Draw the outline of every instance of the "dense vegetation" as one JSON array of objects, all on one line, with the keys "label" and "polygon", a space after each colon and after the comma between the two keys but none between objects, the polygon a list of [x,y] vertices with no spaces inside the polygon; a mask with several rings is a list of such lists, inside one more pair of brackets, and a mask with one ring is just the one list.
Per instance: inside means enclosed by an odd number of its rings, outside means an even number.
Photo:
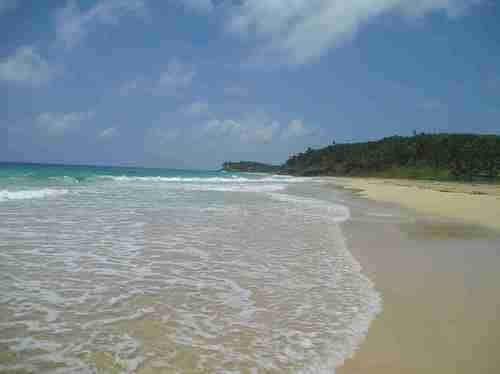
[{"label": "dense vegetation", "polygon": [[223,165],[223,170],[230,172],[253,172],[274,173],[281,171],[281,167],[276,165],[270,165],[262,163],[247,161],[242,161],[238,162],[225,162]]},{"label": "dense vegetation", "polygon": [[297,175],[377,176],[386,177],[438,179],[485,179],[489,180],[498,179],[500,170],[500,135],[451,134],[416,134],[408,137],[394,136],[375,141],[347,144],[333,144],[324,148],[314,150],[309,148],[304,152],[291,156],[283,166],[281,172]]}]

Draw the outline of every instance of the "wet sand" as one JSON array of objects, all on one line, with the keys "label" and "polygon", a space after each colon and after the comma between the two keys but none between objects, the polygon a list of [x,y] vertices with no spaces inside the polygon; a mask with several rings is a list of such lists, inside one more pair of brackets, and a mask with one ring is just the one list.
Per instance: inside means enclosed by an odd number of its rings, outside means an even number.
[{"label": "wet sand", "polygon": [[[407,209],[397,204],[373,201],[344,190],[341,194],[345,204],[351,208],[352,219],[343,225],[349,248],[383,297],[383,309],[371,325],[367,337],[354,357],[346,361],[336,374],[397,374],[434,373],[438,374],[465,373],[500,373],[500,299],[498,295],[500,280],[500,234],[490,227],[465,223],[456,216],[422,214],[426,211]],[[433,191],[426,189],[421,189],[420,194]]]}]

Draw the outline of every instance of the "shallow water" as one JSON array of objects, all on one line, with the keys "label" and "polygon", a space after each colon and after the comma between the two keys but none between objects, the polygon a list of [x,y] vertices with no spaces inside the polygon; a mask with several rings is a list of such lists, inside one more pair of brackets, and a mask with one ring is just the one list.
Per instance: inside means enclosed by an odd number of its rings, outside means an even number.
[{"label": "shallow water", "polygon": [[0,371],[20,369],[30,372],[93,373],[98,372],[133,373],[315,373],[330,372],[355,350],[380,306],[379,297],[346,247],[339,223],[349,218],[349,209],[335,202],[312,198],[311,187],[320,185],[318,180],[273,176],[119,168],[88,169],[53,166],[49,173],[43,166],[18,168],[9,164],[0,174]]}]

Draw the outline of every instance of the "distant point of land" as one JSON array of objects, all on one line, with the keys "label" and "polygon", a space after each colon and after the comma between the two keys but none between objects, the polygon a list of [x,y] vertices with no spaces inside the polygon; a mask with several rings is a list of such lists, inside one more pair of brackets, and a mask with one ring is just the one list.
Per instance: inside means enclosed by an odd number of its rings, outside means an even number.
[{"label": "distant point of land", "polygon": [[277,165],[271,165],[263,163],[248,161],[242,161],[238,162],[225,162],[223,165],[223,170],[229,172],[251,172],[272,173],[276,173],[281,170],[281,166]]}]

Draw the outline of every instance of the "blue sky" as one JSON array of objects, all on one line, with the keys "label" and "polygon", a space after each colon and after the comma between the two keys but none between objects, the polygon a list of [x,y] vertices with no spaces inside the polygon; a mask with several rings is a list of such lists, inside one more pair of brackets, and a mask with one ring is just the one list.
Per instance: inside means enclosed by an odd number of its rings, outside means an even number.
[{"label": "blue sky", "polygon": [[247,159],[280,163],[291,153],[328,144],[334,139],[338,142],[362,141],[395,134],[409,135],[414,131],[500,133],[500,3],[492,0],[81,0],[57,1],[0,0],[0,160],[71,163],[136,165],[187,168],[217,168],[223,161]]}]

